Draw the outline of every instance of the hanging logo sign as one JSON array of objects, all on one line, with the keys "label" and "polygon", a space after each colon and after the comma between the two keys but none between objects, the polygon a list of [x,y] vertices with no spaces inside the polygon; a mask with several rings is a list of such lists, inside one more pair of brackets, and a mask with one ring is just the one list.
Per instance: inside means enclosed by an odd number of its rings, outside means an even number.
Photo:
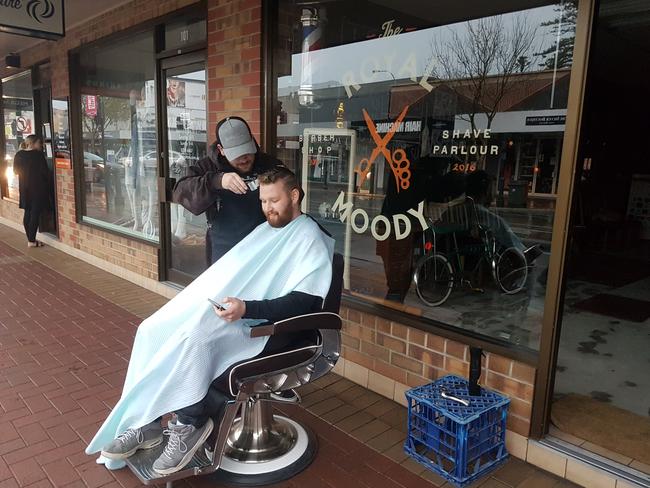
[{"label": "hanging logo sign", "polygon": [[49,39],[59,39],[65,35],[64,16],[64,0],[0,0],[0,31],[34,37]]},{"label": "hanging logo sign", "polygon": [[89,96],[85,96],[85,112],[87,117],[93,118],[97,116],[97,101],[96,96],[92,95],[87,95]]}]

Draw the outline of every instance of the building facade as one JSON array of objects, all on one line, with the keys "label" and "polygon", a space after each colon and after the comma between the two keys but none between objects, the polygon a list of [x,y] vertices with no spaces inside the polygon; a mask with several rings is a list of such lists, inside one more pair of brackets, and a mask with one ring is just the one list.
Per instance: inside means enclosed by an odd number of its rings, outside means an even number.
[{"label": "building facade", "polygon": [[[206,155],[217,121],[230,114],[245,117],[264,150],[275,155],[300,176],[306,195],[304,208],[332,233],[345,260],[343,351],[337,372],[370,389],[404,404],[404,391],[450,373],[468,377],[471,347],[484,351],[482,384],[507,394],[512,401],[508,419],[508,445],[512,454],[523,459],[551,459],[547,468],[567,477],[567,455],[552,443],[562,421],[553,422],[553,404],[576,393],[592,400],[604,392],[616,407],[646,417],[649,405],[632,403],[618,385],[627,380],[649,395],[647,380],[621,376],[620,370],[632,366],[620,351],[599,351],[604,336],[628,321],[633,329],[645,321],[598,309],[599,295],[637,300],[634,305],[611,301],[611,311],[642,307],[648,257],[648,170],[640,163],[621,175],[620,204],[595,206],[603,180],[597,162],[609,157],[595,146],[598,110],[588,104],[589,96],[605,83],[593,54],[612,31],[635,34],[634,6],[613,7],[614,2],[507,1],[465,9],[446,1],[433,11],[427,2],[344,1],[180,0],[134,0],[78,21],[58,40],[41,42],[19,52],[21,68],[2,68],[0,224],[22,228],[12,161],[21,141],[31,132],[43,136],[52,173],[52,210],[40,225],[47,243],[168,297],[205,269],[206,216],[194,216],[171,200],[171,188],[187,167]],[[589,263],[606,255],[612,267],[630,272],[588,272]],[[596,368],[615,369],[596,378],[578,366],[598,358]],[[601,316],[603,327],[589,327],[587,313]],[[604,287],[610,276],[620,286]],[[574,253],[590,256],[591,261],[576,259]],[[631,27],[615,24],[624,17]]]}]

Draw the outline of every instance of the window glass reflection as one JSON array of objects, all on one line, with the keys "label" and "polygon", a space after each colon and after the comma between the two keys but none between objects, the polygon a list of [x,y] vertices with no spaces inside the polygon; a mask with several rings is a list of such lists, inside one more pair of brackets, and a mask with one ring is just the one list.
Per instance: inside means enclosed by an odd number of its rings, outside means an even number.
[{"label": "window glass reflection", "polygon": [[478,6],[467,16],[445,2],[433,14],[425,1],[389,9],[380,1],[310,3],[308,7],[288,0],[280,1],[276,64],[278,93],[276,107],[278,156],[301,173],[306,192],[305,208],[336,237],[338,250],[346,255],[346,293],[531,348],[537,348],[544,304],[546,270],[551,238],[571,66],[576,12],[576,3],[529,2],[531,9],[518,2]]},{"label": "window glass reflection", "polygon": [[35,133],[34,110],[32,95],[31,73],[28,71],[19,75],[2,81],[2,105],[4,118],[5,154],[4,174],[0,177],[5,180],[7,191],[1,196],[17,201],[19,200],[18,177],[14,174],[13,165],[14,156],[20,149],[20,145],[27,136]]},{"label": "window glass reflection", "polygon": [[158,166],[154,78],[155,62],[153,36],[150,31],[110,45],[85,47],[80,55],[82,128],[83,133],[85,202],[84,220],[154,241],[159,239],[157,182]]}]

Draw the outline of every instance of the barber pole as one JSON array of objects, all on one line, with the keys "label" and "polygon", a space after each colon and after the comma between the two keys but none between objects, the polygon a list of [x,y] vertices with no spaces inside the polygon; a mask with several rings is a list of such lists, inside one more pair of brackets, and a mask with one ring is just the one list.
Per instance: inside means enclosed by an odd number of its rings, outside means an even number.
[{"label": "barber pole", "polygon": [[323,31],[322,26],[324,22],[324,9],[310,8],[303,8],[301,18],[303,38],[302,47],[302,70],[300,87],[298,91],[300,105],[307,106],[314,106],[313,81],[312,77],[316,57],[309,53],[321,49],[321,44]]}]

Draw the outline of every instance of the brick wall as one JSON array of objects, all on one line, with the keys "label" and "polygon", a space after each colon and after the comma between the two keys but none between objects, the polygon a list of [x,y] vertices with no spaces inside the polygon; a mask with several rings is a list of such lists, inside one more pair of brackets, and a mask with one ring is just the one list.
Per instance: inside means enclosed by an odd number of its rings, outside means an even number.
[{"label": "brick wall", "polygon": [[[249,122],[252,131],[259,141],[261,129],[261,66],[262,48],[261,25],[262,11],[261,0],[214,0],[209,2],[208,17],[208,109],[208,127],[213,128],[219,120],[228,115],[240,116]],[[213,141],[214,137],[213,132],[209,136]]]},{"label": "brick wall", "polygon": [[[369,314],[343,307],[340,314],[344,320],[342,334],[342,356],[345,360],[345,376],[398,401],[404,402],[403,393],[406,389],[428,383],[447,374],[456,374],[465,377],[469,376],[469,349],[466,345],[432,334]],[[529,436],[531,407],[534,385],[535,371],[533,367],[487,352],[483,362],[481,384],[505,394],[511,398],[511,405],[508,417],[508,429],[523,436]]]},{"label": "brick wall", "polygon": [[[260,108],[261,32],[261,0],[208,0],[208,127],[213,128],[217,121],[226,115],[240,115],[250,122],[252,130],[259,137],[261,122]],[[21,53],[21,64],[27,67],[49,59],[52,67],[52,92],[54,97],[69,97],[68,51],[79,46],[195,3],[195,0],[137,0],[116,8],[78,27],[68,30],[65,38],[55,42],[44,42]],[[58,223],[60,239],[63,243],[120,267],[152,279],[158,279],[158,248],[76,223],[73,170],[57,170]],[[15,203],[0,200],[0,216],[20,223],[23,215]],[[16,72],[0,69],[0,78]],[[208,129],[210,143],[214,138],[213,129]]]}]

